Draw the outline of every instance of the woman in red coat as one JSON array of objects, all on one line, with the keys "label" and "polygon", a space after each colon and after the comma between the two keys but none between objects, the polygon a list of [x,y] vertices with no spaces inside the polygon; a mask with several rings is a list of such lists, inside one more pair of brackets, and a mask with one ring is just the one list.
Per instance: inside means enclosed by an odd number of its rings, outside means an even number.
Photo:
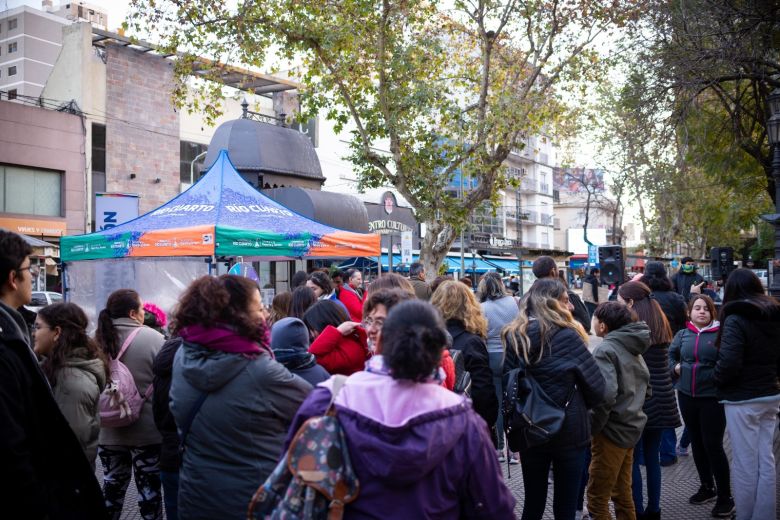
[{"label": "woman in red coat", "polygon": [[347,376],[364,369],[366,360],[371,356],[367,346],[366,333],[359,323],[351,321],[340,304],[331,300],[321,300],[308,309],[304,315],[303,320],[309,329],[313,339],[308,351],[316,356],[317,362],[331,374],[342,374]]}]

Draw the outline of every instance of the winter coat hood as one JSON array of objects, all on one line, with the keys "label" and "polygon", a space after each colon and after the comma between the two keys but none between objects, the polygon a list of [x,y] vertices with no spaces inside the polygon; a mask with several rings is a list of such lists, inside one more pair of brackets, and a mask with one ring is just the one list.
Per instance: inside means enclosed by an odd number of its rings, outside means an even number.
[{"label": "winter coat hood", "polygon": [[94,377],[101,391],[106,387],[106,377],[105,366],[102,360],[98,358],[87,359],[88,351],[83,348],[78,348],[73,351],[71,356],[67,358],[64,363],[65,367],[82,370]]},{"label": "winter coat hood", "polygon": [[754,301],[748,300],[739,300],[726,303],[722,309],[723,322],[730,315],[737,315],[752,321],[773,323],[775,327],[780,326],[780,305],[773,306],[760,304]]},{"label": "winter coat hood", "polygon": [[274,323],[271,329],[271,341],[270,345],[273,350],[286,349],[297,351],[308,351],[309,345],[309,332],[305,324],[300,319],[289,317],[280,320]]},{"label": "winter coat hood", "polygon": [[186,342],[184,342],[181,352],[181,373],[183,378],[195,388],[204,392],[213,392],[221,388],[236,377],[246,366],[248,358],[240,354],[231,353],[210,349]]},{"label": "winter coat hood", "polygon": [[609,332],[604,339],[613,341],[620,344],[624,349],[633,355],[640,355],[645,353],[650,347],[650,330],[645,322],[640,321],[628,324],[614,331]]},{"label": "winter coat hood", "polygon": [[[453,448],[462,438],[469,421],[470,403],[462,396],[448,391],[435,382],[419,383],[395,380],[386,375],[358,372],[352,376],[337,397],[336,402],[339,416],[350,440],[350,454],[356,464],[360,465],[372,479],[380,479],[400,485],[410,484],[440,465]],[[332,380],[328,380],[320,385],[329,388]]]}]

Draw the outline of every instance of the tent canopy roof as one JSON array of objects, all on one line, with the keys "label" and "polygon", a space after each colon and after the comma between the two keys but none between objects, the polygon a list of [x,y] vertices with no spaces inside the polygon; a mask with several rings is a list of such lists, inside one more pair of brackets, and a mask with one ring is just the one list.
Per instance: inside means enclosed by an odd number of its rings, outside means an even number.
[{"label": "tent canopy roof", "polygon": [[164,205],[138,218],[109,229],[86,235],[62,237],[61,244],[63,261],[126,257],[239,255],[256,257],[317,258],[364,256],[375,256],[379,254],[379,235],[351,232],[331,227],[309,219],[270,199],[243,180],[231,163],[226,151],[222,150],[209,171],[193,186]]}]

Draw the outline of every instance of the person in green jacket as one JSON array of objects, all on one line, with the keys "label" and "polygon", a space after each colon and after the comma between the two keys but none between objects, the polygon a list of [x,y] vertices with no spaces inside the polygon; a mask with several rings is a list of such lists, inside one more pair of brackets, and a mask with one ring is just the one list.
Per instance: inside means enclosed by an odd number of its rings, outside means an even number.
[{"label": "person in green jacket", "polygon": [[34,328],[34,349],[36,354],[42,358],[41,367],[52,389],[55,400],[78,439],[94,471],[100,423],[98,404],[99,398],[109,376],[104,357],[94,341],[87,334],[88,318],[78,305],[71,303],[56,303],[43,308],[38,312]]},{"label": "person in green jacket", "polygon": [[592,353],[606,382],[605,400],[603,404],[591,410],[592,428],[592,456],[587,492],[589,512],[593,520],[610,519],[609,504],[610,497],[614,501],[617,518],[636,520],[636,514],[631,490],[634,447],[642,434],[647,418],[643,410],[645,400],[648,395],[650,373],[641,355],[650,347],[650,330],[644,322],[639,321],[635,313],[622,302],[603,302],[595,309],[591,328],[603,340]]}]

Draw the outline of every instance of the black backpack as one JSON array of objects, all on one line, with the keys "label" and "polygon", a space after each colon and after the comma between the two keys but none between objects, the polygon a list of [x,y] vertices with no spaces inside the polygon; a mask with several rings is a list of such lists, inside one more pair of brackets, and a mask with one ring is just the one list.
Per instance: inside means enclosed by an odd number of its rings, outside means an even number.
[{"label": "black backpack", "polygon": [[524,361],[520,358],[520,367],[512,370],[505,375],[503,383],[505,389],[503,403],[503,423],[508,446],[513,451],[539,446],[547,443],[561,430],[565,417],[567,407],[573,396],[576,389],[575,385],[568,396],[565,404],[562,408],[552,400],[526,369]]},{"label": "black backpack", "polygon": [[471,383],[471,379],[470,372],[465,369],[465,358],[460,350],[453,349],[449,349],[449,352],[455,367],[455,382],[453,391],[459,394],[463,394],[470,397]]}]

